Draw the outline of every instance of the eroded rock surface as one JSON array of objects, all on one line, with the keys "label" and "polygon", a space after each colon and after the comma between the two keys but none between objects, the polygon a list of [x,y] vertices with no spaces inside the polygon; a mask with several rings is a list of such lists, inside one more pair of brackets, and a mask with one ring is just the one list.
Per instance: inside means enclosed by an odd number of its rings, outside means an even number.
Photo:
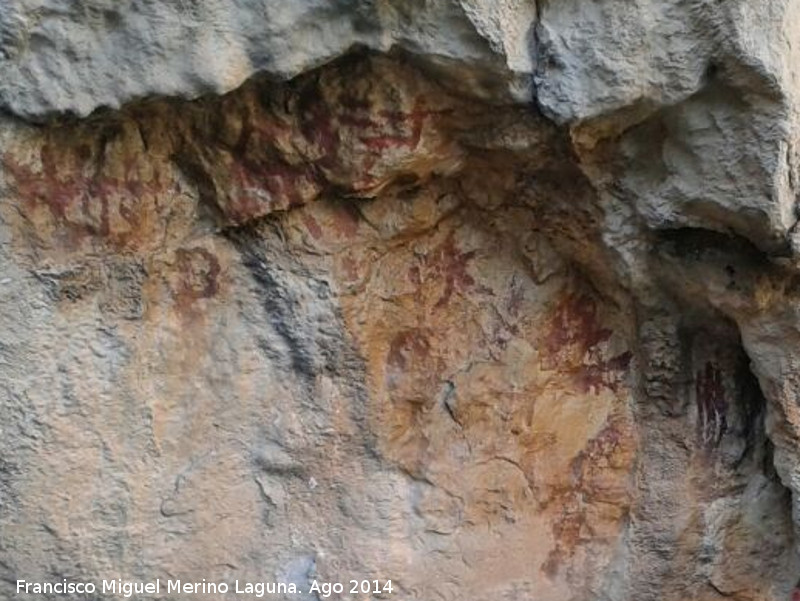
[{"label": "eroded rock surface", "polygon": [[0,7],[0,230],[0,388],[3,396],[0,465],[0,596],[13,599],[15,580],[167,578],[296,582],[304,588],[310,579],[392,578],[397,600],[771,601],[788,598],[800,572],[796,537],[800,520],[800,345],[796,226],[798,2],[480,2],[89,2],[69,4],[31,0]]}]

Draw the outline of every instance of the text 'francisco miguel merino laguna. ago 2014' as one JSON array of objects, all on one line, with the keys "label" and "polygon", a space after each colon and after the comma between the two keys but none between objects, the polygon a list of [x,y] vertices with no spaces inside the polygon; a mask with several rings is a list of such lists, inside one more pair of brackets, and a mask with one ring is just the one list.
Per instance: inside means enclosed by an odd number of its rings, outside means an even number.
[{"label": "text 'francisco miguel merino laguna. ago 2014'", "polygon": [[90,582],[77,582],[64,580],[56,582],[35,582],[23,580],[16,580],[16,595],[55,595],[59,596],[88,595],[99,593],[126,598],[144,594],[157,595],[162,593],[182,595],[211,594],[237,594],[257,598],[277,594],[298,594],[302,593],[315,594],[320,598],[326,598],[334,594],[389,594],[393,593],[391,580],[351,580],[343,582],[320,582],[314,579],[306,585],[281,582],[251,582],[236,580],[232,585],[225,582],[212,582],[204,580],[197,582],[190,582],[179,580],[168,580],[163,583],[159,580],[147,581],[102,580],[100,585]]}]

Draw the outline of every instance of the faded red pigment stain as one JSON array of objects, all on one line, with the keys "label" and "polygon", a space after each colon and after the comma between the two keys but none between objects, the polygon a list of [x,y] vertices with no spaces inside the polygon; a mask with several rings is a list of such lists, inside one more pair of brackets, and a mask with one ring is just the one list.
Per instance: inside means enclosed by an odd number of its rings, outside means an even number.
[{"label": "faded red pigment stain", "polygon": [[336,207],[332,217],[332,225],[337,234],[345,238],[354,238],[358,233],[359,225],[360,221],[358,212],[355,207],[350,204]]},{"label": "faded red pigment stain", "polygon": [[[474,287],[476,283],[474,279],[468,272],[469,263],[476,257],[477,252],[473,250],[465,252],[460,249],[456,243],[454,233],[451,231],[440,245],[424,259],[423,269],[424,279],[432,279],[444,282],[444,288],[440,297],[434,305],[435,309],[442,308],[448,304],[456,292],[464,292]],[[418,274],[411,274],[414,278]]]},{"label": "faded red pigment stain", "polygon": [[266,215],[276,210],[286,209],[302,205],[316,197],[322,187],[319,178],[311,166],[296,167],[285,164],[279,161],[265,162],[239,155],[229,167],[233,183],[233,188],[226,203],[222,208],[228,218],[235,223],[243,223],[249,220]]},{"label": "faded red pigment stain", "polygon": [[356,282],[359,278],[360,271],[358,262],[351,256],[347,255],[341,259],[341,269],[344,277],[344,281],[348,283]]},{"label": "faded red pigment stain", "polygon": [[428,332],[420,329],[412,329],[401,332],[394,336],[391,341],[387,357],[387,366],[399,372],[403,372],[409,368],[411,363],[417,361],[426,361],[430,356],[430,345],[428,336]]},{"label": "faded red pigment stain", "polygon": [[545,354],[543,364],[546,369],[556,369],[572,373],[579,390],[585,393],[590,392],[599,393],[602,388],[617,392],[632,359],[632,354],[627,351],[607,359],[603,357],[601,345],[611,339],[613,331],[600,324],[596,302],[589,295],[569,293],[561,297],[548,322],[543,339]]},{"label": "faded red pigment stain", "polygon": [[379,177],[375,172],[387,152],[400,151],[410,154],[419,148],[426,122],[429,118],[449,114],[450,111],[432,111],[423,109],[424,99],[417,99],[413,111],[379,111],[377,120],[367,116],[356,119],[348,118],[344,121],[367,130],[367,134],[359,135],[358,139],[370,153],[363,160],[361,175],[354,185],[355,190],[366,190],[377,185]]},{"label": "faded red pigment stain", "polygon": [[560,299],[549,321],[548,331],[544,340],[548,352],[554,354],[565,347],[573,347],[577,353],[583,354],[601,343],[609,340],[613,332],[609,329],[601,326],[598,319],[596,302],[590,296],[569,293]]},{"label": "faded red pigment stain", "polygon": [[361,129],[368,130],[358,138],[368,149],[379,152],[397,148],[409,150],[414,150],[419,146],[426,120],[437,115],[442,115],[441,111],[424,110],[425,102],[424,98],[417,98],[412,111],[393,110],[383,110],[377,112],[377,120],[365,115],[360,118],[343,115],[339,120],[344,124],[349,124]]},{"label": "faded red pigment stain", "polygon": [[316,152],[320,157],[319,162],[322,167],[329,167],[335,164],[334,158],[338,155],[340,140],[333,113],[330,107],[320,100],[320,95],[316,89],[311,92],[300,97],[300,130],[305,139],[316,148]]},{"label": "faded red pigment stain", "polygon": [[233,223],[242,223],[265,215],[276,210],[282,210],[302,205],[316,197],[322,188],[323,183],[312,162],[307,161],[291,164],[284,158],[278,148],[282,146],[291,146],[293,137],[298,136],[287,124],[260,110],[258,114],[248,113],[238,137],[226,157],[227,170],[230,178],[228,194],[221,201],[221,209]]},{"label": "faded red pigment stain", "polygon": [[323,231],[316,219],[310,214],[307,213],[303,215],[303,222],[305,225],[307,230],[315,240],[320,240],[323,236]]},{"label": "faded red pigment stain", "polygon": [[408,281],[412,283],[414,286],[419,287],[422,282],[422,276],[420,268],[418,265],[413,265],[407,270],[407,275]]},{"label": "faded red pigment stain", "polygon": [[358,214],[354,207],[348,205],[343,206],[334,206],[332,212],[323,214],[324,219],[323,223],[325,227],[322,226],[319,221],[313,214],[306,212],[302,215],[302,222],[306,230],[314,240],[330,239],[336,237],[348,239],[352,239],[358,234],[359,226],[359,221]]},{"label": "faded red pigment stain", "polygon": [[[412,414],[423,406],[429,405],[435,399],[431,392],[443,367],[441,360],[434,354],[431,342],[431,331],[420,328],[412,328],[397,333],[390,339],[384,370],[384,383],[388,397],[392,404],[390,411],[381,418],[385,422],[402,423],[405,429],[413,428],[415,423]],[[409,404],[417,407],[409,413]]]},{"label": "faded red pigment stain", "polygon": [[189,316],[194,315],[194,306],[197,301],[214,297],[219,291],[219,279],[221,268],[218,258],[206,248],[180,249],[176,251],[177,281],[173,286],[173,294],[176,306],[181,312]]},{"label": "faded red pigment stain", "polygon": [[626,511],[629,505],[628,491],[622,489],[610,490],[602,484],[611,469],[625,470],[632,453],[630,440],[621,418],[612,416],[601,430],[571,462],[572,485],[558,501],[561,506],[561,513],[554,523],[552,529],[556,545],[542,566],[543,572],[552,578],[557,575],[562,565],[573,557],[580,544],[598,541],[588,520],[587,509],[594,502],[612,503]]},{"label": "faded red pigment stain", "polygon": [[[101,173],[85,175],[88,150],[79,151],[77,158],[66,155],[66,160],[57,161],[55,151],[46,142],[40,149],[41,170],[37,170],[17,160],[9,153],[3,154],[2,163],[10,177],[11,184],[21,199],[22,211],[31,222],[36,223],[35,215],[39,209],[44,209],[57,225],[62,227],[61,238],[70,249],[76,247],[82,239],[89,237],[99,237],[118,247],[126,247],[133,243],[143,224],[141,213],[141,197],[146,194],[158,195],[167,191],[159,176],[149,183],[143,183],[135,172],[136,160],[131,158],[124,161],[124,176],[120,178],[108,176]],[[111,215],[115,210],[118,220]],[[71,157],[74,164],[67,163]]]},{"label": "faded red pigment stain", "polygon": [[615,464],[614,457],[627,452],[624,446],[627,440],[621,418],[612,416],[596,436],[591,439],[586,446],[571,462],[571,470],[578,489],[582,490],[592,496],[594,488],[591,484],[591,477],[597,468],[604,469]]},{"label": "faded red pigment stain", "polygon": [[[238,223],[279,210],[301,205],[313,199],[328,185],[324,173],[336,170],[348,172],[349,186],[358,192],[375,186],[379,180],[372,172],[384,159],[385,153],[393,149],[402,149],[412,154],[420,144],[426,119],[438,113],[422,109],[425,100],[417,99],[414,110],[376,110],[366,102],[352,101],[332,108],[315,96],[301,101],[298,147],[311,147],[311,151],[304,161],[295,165],[285,161],[275,147],[277,138],[286,138],[285,143],[291,143],[291,131],[263,116],[250,116],[231,152],[230,172],[234,190],[222,208],[228,218]],[[365,147],[362,152],[343,153],[342,136],[358,140]],[[352,224],[341,222],[346,234],[352,231]]]},{"label": "faded red pigment stain", "polygon": [[556,577],[562,565],[568,561],[573,556],[581,538],[581,532],[584,528],[586,523],[586,516],[579,502],[573,499],[564,503],[559,517],[553,526],[552,530],[556,545],[550,552],[541,567],[542,571],[551,578]]},{"label": "faded red pigment stain", "polygon": [[595,363],[583,366],[577,373],[576,381],[581,392],[586,393],[590,392],[597,394],[603,388],[616,392],[624,379],[624,375],[629,366],[632,356],[631,352],[627,351],[608,360],[600,360]]},{"label": "faded red pigment stain", "polygon": [[50,153],[45,145],[41,151],[42,173],[36,173],[29,167],[15,160],[9,152],[3,156],[3,164],[6,170],[11,176],[14,187],[24,201],[32,206],[46,206],[53,216],[64,221],[66,217],[66,210],[84,191],[86,186],[80,186],[76,177],[60,177],[54,164]]},{"label": "faded red pigment stain", "polygon": [[[409,111],[401,107],[394,109],[380,109],[368,100],[344,95],[331,105],[321,101],[319,94],[307,94],[301,98],[301,113],[300,130],[306,141],[314,147],[318,156],[311,162],[322,171],[343,170],[350,171],[349,185],[355,192],[363,192],[375,187],[380,182],[380,176],[375,172],[394,150],[411,155],[419,148],[426,125],[430,119],[447,114],[452,111],[426,109],[426,100],[422,96],[415,98]],[[354,149],[344,152],[345,143],[354,140],[362,146],[362,150]]]},{"label": "faded red pigment stain", "polygon": [[727,404],[721,370],[711,362],[707,360],[704,369],[697,371],[695,378],[695,389],[698,412],[698,428],[700,437],[705,444],[716,445],[725,433],[727,429]]},{"label": "faded red pigment stain", "polygon": [[[260,145],[267,141],[283,140],[287,141],[291,139],[293,131],[290,125],[282,120],[275,117],[264,111],[258,111],[257,115],[252,112],[248,111],[247,118],[242,121],[242,127],[234,147],[236,153],[243,153],[251,142]],[[231,108],[231,112],[236,111],[236,108]]]}]

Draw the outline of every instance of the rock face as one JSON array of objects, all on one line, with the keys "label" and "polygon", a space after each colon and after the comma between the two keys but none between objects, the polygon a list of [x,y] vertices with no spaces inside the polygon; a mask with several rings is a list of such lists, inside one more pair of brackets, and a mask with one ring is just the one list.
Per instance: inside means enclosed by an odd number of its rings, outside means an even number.
[{"label": "rock face", "polygon": [[319,1],[12,0],[0,7],[0,433],[0,597],[14,599],[16,581],[187,579],[296,582],[307,600],[310,580],[391,579],[396,600],[767,601],[787,599],[800,574],[800,272],[797,216],[800,1],[577,0]]}]

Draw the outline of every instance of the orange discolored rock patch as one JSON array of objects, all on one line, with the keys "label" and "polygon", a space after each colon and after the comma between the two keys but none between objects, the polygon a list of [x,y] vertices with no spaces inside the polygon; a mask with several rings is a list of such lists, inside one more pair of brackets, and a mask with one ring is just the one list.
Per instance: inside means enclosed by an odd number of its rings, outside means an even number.
[{"label": "orange discolored rock patch", "polygon": [[[519,249],[523,241],[534,248],[548,245],[545,239],[532,243],[529,232],[536,230],[535,214],[516,211],[504,216],[502,209],[489,220],[463,196],[441,208],[421,230],[412,218],[383,234],[363,219],[384,212],[382,199],[361,207],[362,217],[345,237],[335,225],[336,214],[313,204],[286,220],[286,228],[306,244],[330,256],[348,327],[368,365],[368,420],[379,454],[415,479],[434,487],[421,501],[420,515],[447,538],[435,544],[469,556],[471,571],[536,582],[542,598],[555,598],[587,579],[586,566],[612,561],[631,503],[636,441],[630,406],[629,369],[631,358],[620,316],[565,266],[542,282],[532,277],[536,269]],[[402,211],[419,216],[449,189],[445,181],[406,196]],[[468,580],[462,568],[442,562],[426,566],[418,578],[430,581],[434,572]],[[487,592],[495,585],[490,577],[474,585]],[[451,513],[446,521],[440,514],[446,506]],[[517,555],[526,561],[508,561]]]}]

